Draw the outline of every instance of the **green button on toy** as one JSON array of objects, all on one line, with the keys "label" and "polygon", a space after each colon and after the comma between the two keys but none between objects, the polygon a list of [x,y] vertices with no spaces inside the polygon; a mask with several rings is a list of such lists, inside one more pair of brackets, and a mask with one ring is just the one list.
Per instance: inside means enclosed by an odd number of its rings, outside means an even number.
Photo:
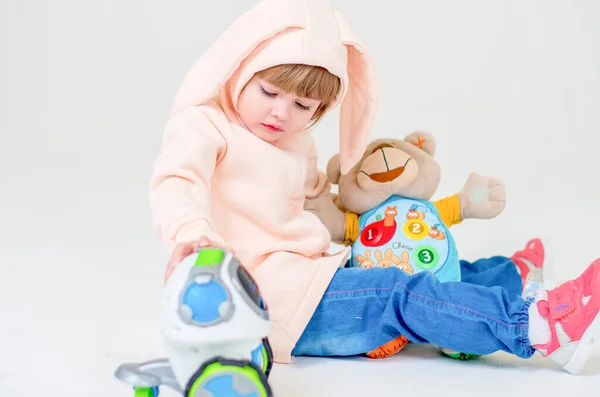
[{"label": "green button on toy", "polygon": [[439,264],[440,256],[434,248],[430,246],[426,245],[422,245],[415,248],[413,254],[413,258],[417,266],[425,270],[430,270],[434,268]]},{"label": "green button on toy", "polygon": [[204,250],[199,251],[197,259],[194,266],[209,266],[216,265],[221,263],[224,257],[224,252],[222,249],[214,248],[202,249]]}]

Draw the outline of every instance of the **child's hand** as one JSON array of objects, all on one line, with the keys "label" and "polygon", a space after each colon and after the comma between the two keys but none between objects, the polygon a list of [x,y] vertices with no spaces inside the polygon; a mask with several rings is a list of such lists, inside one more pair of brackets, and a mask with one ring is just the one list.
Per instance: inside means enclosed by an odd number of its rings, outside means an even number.
[{"label": "child's hand", "polygon": [[224,247],[211,241],[207,237],[203,237],[196,241],[186,242],[177,244],[171,254],[171,256],[167,265],[164,282],[167,282],[176,266],[186,257],[198,251],[202,248],[212,247],[225,249],[233,254],[233,250]]}]

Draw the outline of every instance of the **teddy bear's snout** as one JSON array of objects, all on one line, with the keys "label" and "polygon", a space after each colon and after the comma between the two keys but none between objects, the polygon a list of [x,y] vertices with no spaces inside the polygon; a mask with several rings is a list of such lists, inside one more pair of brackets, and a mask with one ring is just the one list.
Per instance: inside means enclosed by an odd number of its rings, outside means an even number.
[{"label": "teddy bear's snout", "polygon": [[374,152],[363,161],[360,172],[367,175],[372,181],[382,183],[390,182],[400,177],[405,171],[407,166],[411,160],[411,157],[403,151],[390,146],[384,145],[377,147]]}]

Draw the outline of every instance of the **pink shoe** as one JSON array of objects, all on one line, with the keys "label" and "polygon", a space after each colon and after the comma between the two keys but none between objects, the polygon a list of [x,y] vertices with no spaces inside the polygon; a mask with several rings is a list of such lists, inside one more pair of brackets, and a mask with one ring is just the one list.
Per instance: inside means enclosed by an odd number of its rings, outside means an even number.
[{"label": "pink shoe", "polygon": [[526,300],[533,301],[535,291],[547,284],[544,279],[544,268],[548,261],[548,255],[541,239],[537,238],[528,241],[524,249],[519,251],[515,252],[511,258],[518,268],[523,284],[523,296]]},{"label": "pink shoe", "polygon": [[520,272],[521,278],[525,281],[527,277],[532,270],[543,268],[545,259],[545,250],[541,239],[537,238],[528,241],[524,249],[519,251],[515,252],[511,258],[517,266]]},{"label": "pink shoe", "polygon": [[600,259],[596,259],[578,278],[562,284],[553,290],[539,290],[536,294],[537,307],[541,316],[547,318],[550,330],[551,338],[550,342],[544,345],[538,345],[532,346],[544,356],[559,364],[570,373],[575,374],[582,370],[591,352],[595,336],[600,332],[600,318],[598,314],[600,309]]}]

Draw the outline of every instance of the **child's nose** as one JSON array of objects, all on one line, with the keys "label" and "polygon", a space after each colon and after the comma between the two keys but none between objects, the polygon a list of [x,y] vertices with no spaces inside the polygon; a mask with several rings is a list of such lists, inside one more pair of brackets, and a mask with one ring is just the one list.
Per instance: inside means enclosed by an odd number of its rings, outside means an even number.
[{"label": "child's nose", "polygon": [[281,120],[286,120],[288,116],[288,113],[287,104],[280,102],[274,105],[272,109],[272,115],[277,118]]}]

